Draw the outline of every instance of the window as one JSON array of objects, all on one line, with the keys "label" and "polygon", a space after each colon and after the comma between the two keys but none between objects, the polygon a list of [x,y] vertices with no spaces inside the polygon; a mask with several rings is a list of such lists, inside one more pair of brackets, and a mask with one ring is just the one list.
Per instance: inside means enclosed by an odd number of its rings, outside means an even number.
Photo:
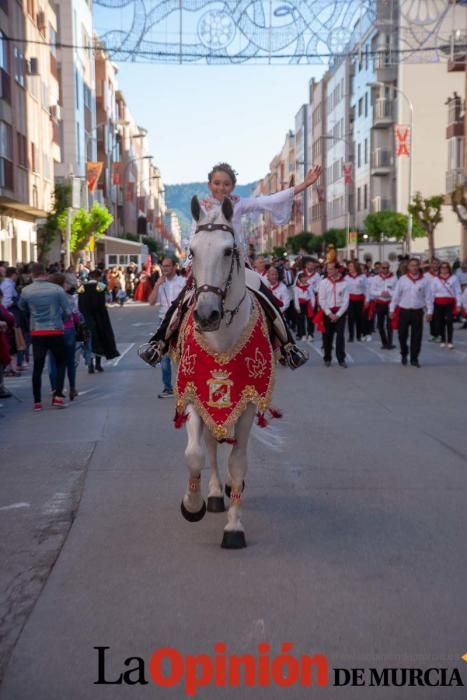
[{"label": "window", "polygon": [[0,121],[0,187],[13,190],[13,171],[12,154],[13,150],[12,143],[12,129],[10,125],[3,121]]},{"label": "window", "polygon": [[25,86],[25,60],[24,56],[18,48],[14,46],[14,76],[17,83],[23,87]]},{"label": "window", "polygon": [[0,99],[2,99],[9,103],[11,99],[11,94],[9,70],[9,62],[8,43],[6,40],[6,35],[0,30]]},{"label": "window", "polygon": [[358,116],[362,116],[363,112],[363,98],[360,98],[358,101]]},{"label": "window", "polygon": [[361,167],[361,145],[359,142],[357,149],[357,167]]},{"label": "window", "polygon": [[366,137],[364,144],[364,163],[367,164],[368,162],[368,140]]},{"label": "window", "polygon": [[364,186],[363,204],[363,208],[365,211],[368,207],[368,186],[366,183]]},{"label": "window", "polygon": [[92,109],[92,94],[91,89],[85,84],[87,83],[83,83],[83,96],[84,104],[88,109]]},{"label": "window", "polygon": [[18,165],[27,168],[27,141],[25,136],[17,131],[17,143],[18,161]]},{"label": "window", "polygon": [[357,211],[361,211],[361,187],[357,188]]},{"label": "window", "polygon": [[37,172],[37,168],[38,164],[37,159],[37,147],[32,141],[31,146],[31,168],[33,172]]},{"label": "window", "polygon": [[364,112],[366,118],[368,115],[368,92],[365,93],[364,104]]},{"label": "window", "polygon": [[57,33],[49,23],[48,32],[49,30],[49,35],[50,53],[55,57],[57,56],[56,55]]},{"label": "window", "polygon": [[80,101],[79,97],[80,93],[80,77],[77,69],[75,67],[75,83],[76,103],[76,108],[79,109],[80,107]]},{"label": "window", "polygon": [[32,199],[33,207],[37,209],[39,206],[38,189],[36,185],[33,185],[32,190]]}]

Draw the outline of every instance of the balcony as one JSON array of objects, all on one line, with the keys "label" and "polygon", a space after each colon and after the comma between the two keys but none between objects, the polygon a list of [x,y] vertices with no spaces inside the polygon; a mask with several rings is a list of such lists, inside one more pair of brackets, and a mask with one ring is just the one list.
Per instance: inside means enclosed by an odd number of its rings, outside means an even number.
[{"label": "balcony", "polygon": [[467,177],[463,168],[457,168],[446,172],[446,193],[450,194],[458,187],[467,186]]},{"label": "balcony", "polygon": [[394,107],[394,101],[384,98],[375,100],[373,115],[373,126],[376,128],[386,128],[392,125],[393,121]]},{"label": "balcony", "polygon": [[372,153],[371,162],[371,175],[386,175],[391,173],[393,169],[393,165],[394,161],[392,151],[386,149],[378,148]]},{"label": "balcony", "polygon": [[397,80],[397,56],[393,54],[390,48],[386,46],[382,47],[384,48],[378,47],[374,58],[374,66],[376,74],[376,80],[379,82],[388,83],[392,83]]},{"label": "balcony", "polygon": [[371,212],[374,213],[391,210],[393,209],[392,203],[390,199],[386,199],[378,196],[371,199]]},{"label": "balcony", "polygon": [[463,72],[466,70],[467,52],[467,33],[463,32],[460,30],[455,30],[451,35],[449,45],[441,48],[442,52],[448,54],[448,72]]}]

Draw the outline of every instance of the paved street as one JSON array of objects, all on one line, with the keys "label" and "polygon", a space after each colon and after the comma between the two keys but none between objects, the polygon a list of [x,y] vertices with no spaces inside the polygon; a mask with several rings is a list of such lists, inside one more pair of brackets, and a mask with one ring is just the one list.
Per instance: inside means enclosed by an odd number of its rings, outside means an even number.
[{"label": "paved street", "polygon": [[[467,507],[467,432],[466,427],[467,331],[457,331],[454,352],[424,342],[421,369],[400,367],[398,351],[380,351],[378,342],[350,345],[349,369],[324,368],[316,342],[307,366],[296,372],[279,369],[275,402],[285,417],[252,438],[243,516],[248,544],[246,550],[228,551],[219,548],[226,517],[209,513],[201,523],[190,524],[181,518],[179,506],[187,478],[184,462],[185,433],[172,429],[173,401],[156,399],[161,385],[160,369],[147,368],[135,353],[152,329],[154,310],[144,305],[110,310],[122,357],[106,364],[104,374],[91,376],[79,368],[79,398],[65,411],[31,412],[30,374],[7,383],[15,395],[0,407],[1,470],[0,661],[4,674],[0,700],[76,700],[185,697],[181,688],[161,689],[153,685],[97,687],[97,645],[112,647],[108,675],[118,677],[130,655],[148,658],[156,647],[174,647],[183,653],[212,655],[215,642],[224,641],[233,654],[257,653],[257,644],[266,639],[278,655],[282,642],[294,642],[294,654],[324,653],[333,667],[460,667],[467,685],[467,664],[459,659],[467,650]],[[301,699],[306,697],[435,700],[466,697],[466,688],[435,688],[221,689],[210,687],[196,695],[204,700],[231,698]]]}]

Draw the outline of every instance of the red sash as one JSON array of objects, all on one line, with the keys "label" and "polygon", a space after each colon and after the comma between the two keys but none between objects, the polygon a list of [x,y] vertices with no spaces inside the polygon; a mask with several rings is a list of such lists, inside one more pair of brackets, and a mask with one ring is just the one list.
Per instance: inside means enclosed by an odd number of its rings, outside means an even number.
[{"label": "red sash", "polygon": [[252,309],[250,319],[242,337],[230,353],[216,353],[206,343],[202,335],[194,328],[193,309],[188,312],[181,328],[175,358],[179,360],[176,388],[176,409],[175,426],[180,428],[186,418],[185,408],[191,402],[216,440],[226,440],[238,419],[249,403],[254,403],[262,414],[270,406],[274,384],[274,357],[264,316],[258,302],[252,296]]},{"label": "red sash", "polygon": [[324,322],[324,313],[322,309],[319,309],[314,316],[314,322],[316,330],[321,333],[324,333],[326,330]]},{"label": "red sash", "polygon": [[392,330],[398,330],[399,326],[400,314],[400,306],[396,306],[393,319],[391,321],[391,326]]}]

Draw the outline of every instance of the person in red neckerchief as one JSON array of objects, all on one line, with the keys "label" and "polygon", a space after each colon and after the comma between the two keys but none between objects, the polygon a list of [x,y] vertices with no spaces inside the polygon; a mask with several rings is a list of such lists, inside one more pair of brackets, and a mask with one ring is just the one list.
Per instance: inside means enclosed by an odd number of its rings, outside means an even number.
[{"label": "person in red neckerchief", "polygon": [[285,311],[287,309],[290,302],[289,295],[286,287],[279,279],[279,274],[277,269],[273,266],[268,269],[266,283],[275,298],[277,304],[281,311]]},{"label": "person in red neckerchief", "polygon": [[419,360],[423,331],[424,313],[427,309],[427,320],[431,322],[433,309],[431,288],[429,279],[421,273],[419,259],[411,258],[408,263],[408,272],[398,279],[390,305],[390,318],[394,319],[397,307],[399,311],[399,339],[402,365],[407,365],[409,352],[408,343],[408,338],[410,330],[410,364],[415,367],[420,367]]},{"label": "person in red neckerchief", "polygon": [[264,277],[263,281],[266,279],[267,275],[267,268],[265,258],[262,256],[257,256],[254,261],[254,269],[263,279]]},{"label": "person in red neckerchief", "polygon": [[440,336],[441,342],[440,347],[454,348],[453,341],[453,325],[454,319],[461,304],[461,289],[457,276],[452,274],[451,266],[446,261],[440,264],[439,275],[434,277],[431,283],[431,289],[434,302],[433,321],[436,335]]},{"label": "person in red neckerchief", "polygon": [[389,262],[383,261],[380,266],[379,273],[371,278],[370,287],[370,294],[371,300],[375,302],[375,309],[378,329],[381,339],[381,349],[394,349],[393,340],[393,333],[391,323],[389,316],[389,307],[396,283],[396,277],[390,270]]},{"label": "person in red neckerchief", "polygon": [[297,313],[297,340],[304,338],[308,341],[311,341],[313,337],[313,331],[312,320],[314,315],[315,301],[315,295],[311,284],[305,270],[299,273],[294,289],[295,299],[294,298],[295,309]]},{"label": "person in red neckerchief", "polygon": [[355,331],[358,341],[362,341],[364,316],[364,309],[368,306],[367,283],[367,279],[362,273],[360,265],[358,261],[352,260],[348,264],[348,272],[345,280],[349,293],[348,324],[349,338],[349,342],[354,342]]},{"label": "person in red neckerchief", "polygon": [[347,368],[345,348],[345,331],[346,315],[349,304],[349,292],[345,281],[340,272],[335,262],[328,262],[327,267],[327,277],[320,282],[318,289],[319,305],[324,314],[324,331],[323,335],[324,361],[326,367],[331,366],[333,338],[336,334],[336,354],[339,365],[343,368]]},{"label": "person in red neckerchief", "polygon": [[[432,282],[438,277],[440,268],[440,261],[433,258],[426,273],[428,281]],[[429,342],[440,342],[439,333],[439,329],[437,329],[436,322],[434,315],[430,323],[430,335]]]}]

